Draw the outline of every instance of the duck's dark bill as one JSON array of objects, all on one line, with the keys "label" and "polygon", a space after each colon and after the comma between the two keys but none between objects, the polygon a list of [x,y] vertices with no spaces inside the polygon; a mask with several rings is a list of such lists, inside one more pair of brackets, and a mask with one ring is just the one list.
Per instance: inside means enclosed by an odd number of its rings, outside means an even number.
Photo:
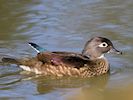
[{"label": "duck's dark bill", "polygon": [[113,53],[122,55],[122,52],[114,48],[110,49],[111,50],[107,53]]}]

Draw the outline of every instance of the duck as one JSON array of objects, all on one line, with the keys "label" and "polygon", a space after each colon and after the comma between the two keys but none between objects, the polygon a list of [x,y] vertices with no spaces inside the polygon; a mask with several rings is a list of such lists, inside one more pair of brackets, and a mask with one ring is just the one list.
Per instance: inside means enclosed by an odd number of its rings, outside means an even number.
[{"label": "duck", "polygon": [[30,42],[28,43],[31,47],[37,51],[37,55],[33,57],[27,58],[12,58],[4,57],[2,58],[2,62],[11,64],[15,64],[17,65],[24,70],[28,71],[33,72],[36,74],[41,74],[47,76],[52,76],[61,77],[65,76],[76,77],[92,77],[102,75],[110,72],[110,65],[107,59],[104,55],[107,53],[123,54],[122,53],[122,52],[118,50],[114,47],[112,42],[108,39],[104,37],[101,37],[97,36],[92,38],[88,41],[87,41],[81,53],[72,52],[60,51],[49,51],[38,45],[34,43]]}]

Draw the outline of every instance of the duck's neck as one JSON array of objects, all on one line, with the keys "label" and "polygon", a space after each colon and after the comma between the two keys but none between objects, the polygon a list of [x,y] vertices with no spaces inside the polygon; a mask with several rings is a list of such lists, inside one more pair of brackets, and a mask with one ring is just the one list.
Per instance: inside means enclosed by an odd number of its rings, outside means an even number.
[{"label": "duck's neck", "polygon": [[103,53],[101,56],[97,57],[99,59],[105,58]]},{"label": "duck's neck", "polygon": [[104,58],[104,54],[102,54],[94,50],[89,49],[87,50],[85,49],[82,51],[82,55],[86,56],[91,59],[95,59]]},{"label": "duck's neck", "polygon": [[92,60],[99,59],[106,59],[103,53],[102,55],[101,55],[97,57],[90,55],[88,55],[86,56]]}]

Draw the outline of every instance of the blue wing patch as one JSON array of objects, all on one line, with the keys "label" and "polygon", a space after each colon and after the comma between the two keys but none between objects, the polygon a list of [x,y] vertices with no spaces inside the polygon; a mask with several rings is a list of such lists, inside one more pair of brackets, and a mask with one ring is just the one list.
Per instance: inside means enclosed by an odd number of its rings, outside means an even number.
[{"label": "blue wing patch", "polygon": [[42,52],[47,51],[47,50],[34,43],[30,42],[28,44],[35,50],[39,53]]}]

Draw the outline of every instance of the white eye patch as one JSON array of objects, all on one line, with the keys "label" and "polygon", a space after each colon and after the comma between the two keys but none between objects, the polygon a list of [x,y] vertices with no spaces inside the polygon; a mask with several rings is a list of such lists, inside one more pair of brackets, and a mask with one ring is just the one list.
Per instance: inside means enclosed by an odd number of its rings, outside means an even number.
[{"label": "white eye patch", "polygon": [[97,46],[102,47],[107,47],[109,45],[105,42],[104,42],[99,45]]}]

